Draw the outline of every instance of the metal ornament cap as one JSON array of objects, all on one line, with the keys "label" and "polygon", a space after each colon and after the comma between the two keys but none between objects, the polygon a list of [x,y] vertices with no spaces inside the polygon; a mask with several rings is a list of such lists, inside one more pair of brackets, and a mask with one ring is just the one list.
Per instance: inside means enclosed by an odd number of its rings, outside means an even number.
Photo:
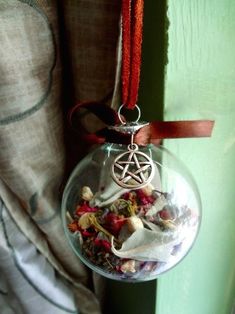
[{"label": "metal ornament cap", "polygon": [[133,134],[137,132],[137,131],[145,126],[149,125],[149,123],[147,122],[142,121],[137,123],[135,122],[127,122],[126,124],[122,124],[111,126],[108,127],[108,128],[116,131],[121,133],[128,134]]},{"label": "metal ornament cap", "polygon": [[121,154],[116,157],[112,165],[111,170],[111,175],[114,181],[120,186],[124,188],[131,189],[138,189],[143,187],[149,183],[152,179],[154,175],[155,171],[153,160],[149,156],[142,152],[138,151],[138,146],[135,144],[129,144],[128,147],[128,151]]}]

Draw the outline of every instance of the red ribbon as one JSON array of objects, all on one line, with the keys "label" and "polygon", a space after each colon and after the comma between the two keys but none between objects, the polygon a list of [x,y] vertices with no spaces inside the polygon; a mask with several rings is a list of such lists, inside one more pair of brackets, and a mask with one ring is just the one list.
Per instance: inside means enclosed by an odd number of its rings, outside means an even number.
[{"label": "red ribbon", "polygon": [[129,0],[122,0],[122,102],[125,107],[129,109],[134,109],[137,102],[139,85],[140,78],[141,58],[142,37],[143,29],[143,14],[144,0],[137,0],[133,1]]}]

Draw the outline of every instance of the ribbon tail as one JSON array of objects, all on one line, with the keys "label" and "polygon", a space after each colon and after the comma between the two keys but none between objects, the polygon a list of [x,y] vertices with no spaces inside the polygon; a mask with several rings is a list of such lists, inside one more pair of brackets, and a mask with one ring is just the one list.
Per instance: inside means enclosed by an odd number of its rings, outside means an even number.
[{"label": "ribbon tail", "polygon": [[214,125],[214,121],[210,120],[196,120],[192,121],[188,120],[186,121],[154,121],[150,123],[150,141],[153,142],[160,139],[189,138],[210,137],[212,133]]}]

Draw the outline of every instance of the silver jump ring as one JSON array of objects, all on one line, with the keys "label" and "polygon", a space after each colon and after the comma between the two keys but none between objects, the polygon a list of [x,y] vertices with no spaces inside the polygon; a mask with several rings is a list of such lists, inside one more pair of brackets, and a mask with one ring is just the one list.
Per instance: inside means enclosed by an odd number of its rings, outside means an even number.
[{"label": "silver jump ring", "polygon": [[128,150],[133,151],[137,151],[138,149],[138,145],[134,143],[128,145]]},{"label": "silver jump ring", "polygon": [[[118,115],[118,117],[120,121],[122,124],[123,125],[127,124],[126,123],[122,118],[121,115],[121,111],[124,106],[124,104],[122,104],[119,108],[117,113]],[[141,115],[141,111],[138,105],[136,104],[134,108],[136,108],[138,112],[138,115],[136,120],[132,122],[137,123],[139,120]]]}]

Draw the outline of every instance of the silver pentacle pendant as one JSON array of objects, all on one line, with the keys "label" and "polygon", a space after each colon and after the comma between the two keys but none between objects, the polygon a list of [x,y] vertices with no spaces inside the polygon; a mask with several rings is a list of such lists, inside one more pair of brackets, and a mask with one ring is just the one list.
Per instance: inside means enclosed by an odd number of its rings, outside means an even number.
[{"label": "silver pentacle pendant", "polygon": [[111,170],[111,175],[114,181],[120,186],[124,188],[133,189],[138,189],[148,184],[152,179],[154,175],[154,164],[152,160],[149,156],[142,152],[138,151],[138,145],[134,144],[130,144],[128,147],[128,151],[121,154],[116,157],[112,165]]}]

